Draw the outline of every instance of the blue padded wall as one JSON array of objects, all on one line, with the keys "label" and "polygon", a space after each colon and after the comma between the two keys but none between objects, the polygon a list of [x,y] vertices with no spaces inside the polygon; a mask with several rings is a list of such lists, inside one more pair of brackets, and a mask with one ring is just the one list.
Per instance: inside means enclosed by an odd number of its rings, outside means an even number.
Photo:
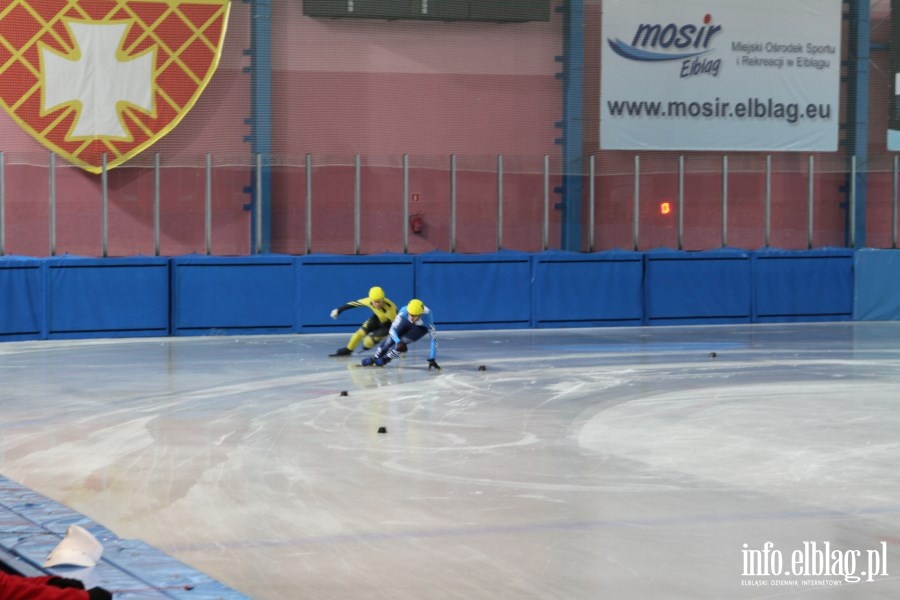
[{"label": "blue padded wall", "polygon": [[165,336],[169,334],[169,261],[163,258],[81,258],[66,256],[46,260],[46,286],[48,313],[47,337],[52,338],[115,337]]},{"label": "blue padded wall", "polygon": [[330,310],[350,301],[365,297],[370,287],[378,285],[385,290],[386,296],[401,307],[414,296],[414,259],[411,255],[385,254],[372,256],[309,255],[297,259],[296,283],[298,331],[310,332],[354,331],[373,314],[367,309],[356,309],[342,314],[337,321],[329,317]]},{"label": "blue padded wall", "polygon": [[539,327],[638,326],[643,324],[643,255],[637,252],[623,251],[610,251],[592,254],[585,254],[570,252],[548,251],[534,256],[534,278],[532,287],[534,311],[532,326]]},{"label": "blue padded wall", "polygon": [[294,259],[287,256],[268,255],[262,256],[228,258],[201,256],[186,256],[173,259],[172,333],[176,335],[247,333],[286,333],[295,331]]},{"label": "blue padded wall", "polygon": [[853,251],[849,249],[836,248],[816,250],[796,251],[769,249],[753,253],[755,321],[760,322],[816,321],[838,321],[851,319],[853,314]]},{"label": "blue padded wall", "polygon": [[534,254],[510,251],[473,255],[436,252],[422,255],[325,256],[288,256],[140,258],[105,259],[65,257],[51,258],[0,257],[0,340],[94,337],[325,332],[351,332],[370,315],[366,310],[345,312],[337,322],[329,318],[330,309],[365,296],[370,286],[379,284],[398,305],[418,296],[431,307],[441,329],[466,329],[694,324],[835,320],[900,318],[900,260],[896,251],[859,251],[832,249],[802,251],[762,250],[757,252],[725,249],[702,252],[655,250],[644,253],[615,251],[588,254],[551,251]]},{"label": "blue padded wall", "polygon": [[435,252],[416,257],[415,294],[433,310],[436,322],[444,329],[493,328],[528,328],[531,324],[531,254],[511,251],[501,251],[496,253],[468,255]]},{"label": "blue padded wall", "polygon": [[689,252],[666,249],[646,251],[644,280],[645,298],[645,318],[647,324],[708,324],[749,323],[751,319],[751,293],[750,254],[744,250],[726,249],[698,252]]},{"label": "blue padded wall", "polygon": [[11,256],[0,257],[0,339],[7,340],[32,339],[43,336],[46,330],[45,311],[45,281],[42,269],[43,261],[31,258]]},{"label": "blue padded wall", "polygon": [[900,320],[900,250],[881,250],[865,249],[857,252],[855,256],[855,288],[854,319],[867,321],[882,320]]}]

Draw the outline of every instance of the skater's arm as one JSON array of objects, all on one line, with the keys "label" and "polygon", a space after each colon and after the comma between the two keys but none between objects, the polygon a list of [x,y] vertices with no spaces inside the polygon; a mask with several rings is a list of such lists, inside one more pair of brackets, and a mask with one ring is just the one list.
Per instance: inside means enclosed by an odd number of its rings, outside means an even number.
[{"label": "skater's arm", "polygon": [[423,325],[427,328],[430,341],[429,362],[433,361],[436,357],[437,342],[436,329],[434,324],[433,315],[429,308],[425,312],[422,316]]},{"label": "skater's arm", "polygon": [[336,308],[331,311],[330,315],[332,319],[337,319],[340,314],[345,311],[353,308],[370,306],[368,303],[368,298],[364,298],[355,301],[351,301]]}]

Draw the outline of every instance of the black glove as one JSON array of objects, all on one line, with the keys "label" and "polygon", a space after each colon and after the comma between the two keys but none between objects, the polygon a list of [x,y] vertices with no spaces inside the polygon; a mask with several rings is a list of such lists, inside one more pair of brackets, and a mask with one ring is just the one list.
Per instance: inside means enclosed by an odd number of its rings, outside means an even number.
[{"label": "black glove", "polygon": [[407,352],[408,348],[407,344],[402,341],[397,343],[395,347],[398,353],[403,353]]},{"label": "black glove", "polygon": [[105,589],[100,587],[95,587],[88,590],[88,595],[90,600],[112,600],[113,597],[111,593]]},{"label": "black glove", "polygon": [[47,581],[47,585],[59,588],[66,588],[85,589],[82,581],[72,578],[67,578],[54,576]]},{"label": "black glove", "polygon": [[430,358],[429,360],[428,358],[428,369],[430,370],[433,368],[438,370],[442,369],[441,368],[438,364],[434,358]]}]

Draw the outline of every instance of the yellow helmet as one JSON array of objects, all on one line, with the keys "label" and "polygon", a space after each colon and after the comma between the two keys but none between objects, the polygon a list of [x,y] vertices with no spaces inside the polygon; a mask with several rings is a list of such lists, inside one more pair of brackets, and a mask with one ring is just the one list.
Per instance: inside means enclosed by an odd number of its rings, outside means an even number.
[{"label": "yellow helmet", "polygon": [[373,286],[375,287],[371,287],[368,293],[368,298],[372,301],[379,301],[384,300],[385,294],[382,288],[377,286]]},{"label": "yellow helmet", "polygon": [[413,315],[422,315],[424,312],[424,305],[422,301],[417,299],[413,299],[408,302],[407,308],[408,314]]}]

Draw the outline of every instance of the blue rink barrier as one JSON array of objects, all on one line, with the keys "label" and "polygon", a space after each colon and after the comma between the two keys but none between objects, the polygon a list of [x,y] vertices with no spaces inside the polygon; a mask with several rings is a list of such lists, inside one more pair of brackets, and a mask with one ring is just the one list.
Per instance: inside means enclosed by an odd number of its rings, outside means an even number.
[{"label": "blue rink barrier", "polygon": [[854,298],[854,320],[868,321],[900,319],[900,250],[883,250],[865,249],[857,252],[854,258],[855,279]]},{"label": "blue rink barrier", "polygon": [[46,286],[47,308],[46,333],[50,339],[93,337],[130,337],[165,336],[169,334],[169,260],[162,258],[112,258],[104,259],[64,256],[46,260],[44,265]]},{"label": "blue rink barrier", "polygon": [[645,322],[652,325],[681,324],[725,324],[748,323],[752,321],[751,265],[749,252],[735,249],[725,249],[697,252],[689,252],[666,249],[646,251],[644,285],[646,298],[645,307]]},{"label": "blue rink barrier", "polygon": [[840,248],[803,251],[788,251],[772,249],[753,253],[754,299],[754,322],[845,321],[853,318],[853,250]]},{"label": "blue rink barrier", "polygon": [[896,251],[829,249],[802,251],[763,250],[752,252],[730,249],[694,252],[661,249],[641,253],[619,250],[591,253],[549,251],[535,254],[510,251],[473,255],[436,252],[420,255],[333,256],[329,255],[225,257],[196,256],[116,259],[0,257],[0,340],[187,335],[352,332],[369,316],[366,310],[351,311],[332,321],[330,309],[365,296],[370,286],[379,284],[399,306],[417,296],[433,309],[440,329],[489,329],[851,320],[855,318],[900,319],[895,282],[900,279],[900,259]]},{"label": "blue rink barrier", "polygon": [[46,338],[45,317],[45,278],[42,266],[45,262],[39,259],[14,256],[0,257],[0,340],[17,340]]},{"label": "blue rink barrier", "polygon": [[368,309],[356,309],[343,313],[336,321],[330,318],[330,311],[350,301],[366,297],[370,287],[378,286],[384,289],[388,298],[402,307],[414,294],[414,257],[409,255],[393,254],[368,256],[312,255],[296,258],[294,291],[297,299],[295,317],[298,331],[322,333],[347,331],[348,327],[355,329],[372,315]]},{"label": "blue rink barrier", "polygon": [[294,259],[287,256],[268,255],[248,257],[229,257],[185,256],[172,259],[173,282],[172,287],[172,331],[173,335],[224,334],[257,334],[288,333],[295,332]]},{"label": "blue rink barrier", "polygon": [[443,329],[528,328],[532,323],[531,285],[532,255],[522,252],[503,251],[482,255],[465,255],[437,252],[418,256],[416,262],[415,284],[416,296],[433,310],[436,320]]},{"label": "blue rink barrier", "polygon": [[639,326],[643,324],[643,276],[644,266],[642,253],[618,250],[591,254],[551,251],[535,255],[533,259],[533,310],[532,327],[549,327]]}]

